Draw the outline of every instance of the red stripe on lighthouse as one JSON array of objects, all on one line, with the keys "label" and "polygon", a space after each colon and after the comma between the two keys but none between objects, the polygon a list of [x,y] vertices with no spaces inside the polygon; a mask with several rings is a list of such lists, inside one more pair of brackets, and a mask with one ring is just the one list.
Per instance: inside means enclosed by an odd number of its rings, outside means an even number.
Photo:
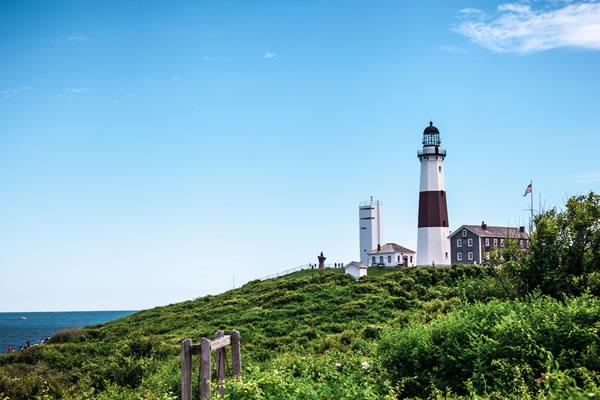
[{"label": "red stripe on lighthouse", "polygon": [[426,191],[424,192],[420,192],[419,201],[419,210],[418,227],[448,227],[448,215],[445,195],[445,191]]}]

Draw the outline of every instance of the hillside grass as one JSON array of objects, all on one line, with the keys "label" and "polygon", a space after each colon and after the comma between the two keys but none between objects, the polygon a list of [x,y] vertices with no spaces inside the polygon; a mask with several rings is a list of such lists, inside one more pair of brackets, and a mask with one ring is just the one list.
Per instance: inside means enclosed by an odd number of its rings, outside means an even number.
[{"label": "hillside grass", "polygon": [[[341,270],[306,270],[284,277],[263,281],[252,281],[241,287],[221,294],[142,311],[114,321],[84,328],[75,335],[64,335],[59,342],[0,356],[0,400],[39,399],[178,399],[180,389],[180,342],[189,337],[197,344],[201,337],[213,338],[216,331],[236,329],[241,332],[243,379],[227,381],[229,399],[363,399],[402,398],[407,395],[425,398],[457,398],[480,393],[491,398],[515,398],[512,387],[497,393],[487,391],[486,373],[495,371],[473,362],[479,372],[477,380],[466,372],[456,380],[442,378],[438,356],[445,349],[429,355],[429,348],[410,341],[412,331],[425,340],[436,340],[444,326],[453,331],[457,339],[469,340],[476,327],[486,326],[486,312],[519,321],[527,311],[528,305],[510,307],[517,302],[509,300],[489,269],[475,266],[456,266],[449,268],[369,269],[369,275],[356,281]],[[545,362],[532,365],[526,380],[516,382],[521,398],[541,398],[541,394],[552,393],[549,385],[594,388],[598,373],[597,365],[591,362],[577,376],[578,380]],[[590,317],[569,325],[589,335],[570,336],[578,341],[551,348],[558,361],[566,355],[586,355],[590,361],[596,355],[598,320]],[[409,350],[418,352],[409,371],[395,369]],[[598,309],[597,298],[568,306],[575,310],[581,308]],[[515,342],[524,353],[541,350],[531,344]],[[499,340],[492,336],[482,339],[479,351],[490,352],[484,345]],[[535,380],[545,372],[555,378],[539,383]],[[394,347],[397,338],[404,338],[408,348]],[[492,329],[509,325],[490,319]],[[481,311],[476,307],[490,303],[498,306]],[[506,358],[504,366],[514,372],[511,358]],[[563,313],[559,303],[549,313]],[[199,364],[195,359],[193,369],[196,378]],[[549,301],[539,297],[537,308]],[[551,331],[552,316],[542,316],[548,319]],[[474,317],[459,318],[465,312]],[[194,393],[198,390],[194,377]]]}]

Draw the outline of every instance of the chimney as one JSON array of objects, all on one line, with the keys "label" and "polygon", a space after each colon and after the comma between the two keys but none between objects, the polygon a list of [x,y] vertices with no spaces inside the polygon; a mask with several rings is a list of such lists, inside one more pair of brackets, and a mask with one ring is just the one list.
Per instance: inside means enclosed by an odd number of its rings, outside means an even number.
[{"label": "chimney", "polygon": [[487,229],[487,225],[483,220],[481,225],[482,229],[486,230]]},{"label": "chimney", "polygon": [[519,229],[521,233],[524,233],[525,231],[525,227],[524,226],[520,226]]},{"label": "chimney", "polygon": [[378,252],[381,251],[381,246],[382,245],[378,244]]}]

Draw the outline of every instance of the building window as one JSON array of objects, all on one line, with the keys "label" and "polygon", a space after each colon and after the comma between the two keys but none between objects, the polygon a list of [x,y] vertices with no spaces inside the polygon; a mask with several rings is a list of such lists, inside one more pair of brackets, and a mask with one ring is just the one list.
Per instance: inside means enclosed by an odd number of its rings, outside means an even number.
[{"label": "building window", "polygon": [[472,247],[473,245],[473,240],[474,239],[470,238],[468,240],[468,247]]},{"label": "building window", "polygon": [[468,252],[468,260],[473,260],[473,252]]},{"label": "building window", "polygon": [[445,257],[447,260],[448,256],[448,252],[445,252]]},{"label": "building window", "polygon": [[465,229],[463,229],[462,234],[463,237],[466,237],[467,235],[467,230]]},{"label": "building window", "polygon": [[446,227],[446,222],[447,221],[443,220],[443,227]]},{"label": "building window", "polygon": [[522,238],[519,242],[520,248],[521,248],[525,247],[523,245],[523,241]]},{"label": "building window", "polygon": [[439,172],[443,171],[442,170],[442,168],[440,165],[439,167]]},{"label": "building window", "polygon": [[456,242],[456,246],[458,247],[462,247],[462,239],[458,238]]},{"label": "building window", "polygon": [[398,256],[397,258],[398,264],[400,261],[400,256]]},{"label": "building window", "polygon": [[494,239],[493,244],[496,248],[498,244],[498,243],[497,239]]},{"label": "building window", "polygon": [[376,262],[376,258],[374,257],[372,257],[372,264],[373,266]]},{"label": "building window", "polygon": [[501,247],[504,247],[504,239],[501,239],[500,242]]},{"label": "building window", "polygon": [[489,246],[490,245],[489,238],[486,238],[485,241],[485,246]]},{"label": "building window", "polygon": [[380,256],[379,260],[381,264],[382,262],[383,264],[383,256]]},{"label": "building window", "polygon": [[414,262],[413,261],[413,256],[410,256],[410,263]]},{"label": "building window", "polygon": [[392,261],[392,256],[388,256],[388,263],[391,263]]},{"label": "building window", "polygon": [[457,253],[457,259],[458,261],[462,261],[462,253]]}]

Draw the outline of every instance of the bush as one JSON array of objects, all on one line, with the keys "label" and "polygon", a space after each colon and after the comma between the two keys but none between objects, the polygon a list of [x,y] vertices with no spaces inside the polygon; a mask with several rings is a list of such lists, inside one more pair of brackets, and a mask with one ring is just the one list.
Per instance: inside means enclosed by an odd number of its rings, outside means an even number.
[{"label": "bush", "polygon": [[516,381],[522,381],[527,388],[534,392],[540,388],[536,381],[546,370],[546,360],[550,354],[565,369],[584,368],[589,371],[600,372],[600,338],[596,332],[600,319],[600,300],[591,296],[570,299],[564,302],[541,296],[533,296],[524,301],[510,302],[493,301],[489,303],[467,306],[463,310],[443,316],[428,324],[411,324],[405,328],[388,331],[383,334],[378,349],[379,358],[395,383],[403,387],[402,395],[428,397],[436,389],[466,395],[470,384],[477,393],[506,393],[508,388],[514,387]]}]

